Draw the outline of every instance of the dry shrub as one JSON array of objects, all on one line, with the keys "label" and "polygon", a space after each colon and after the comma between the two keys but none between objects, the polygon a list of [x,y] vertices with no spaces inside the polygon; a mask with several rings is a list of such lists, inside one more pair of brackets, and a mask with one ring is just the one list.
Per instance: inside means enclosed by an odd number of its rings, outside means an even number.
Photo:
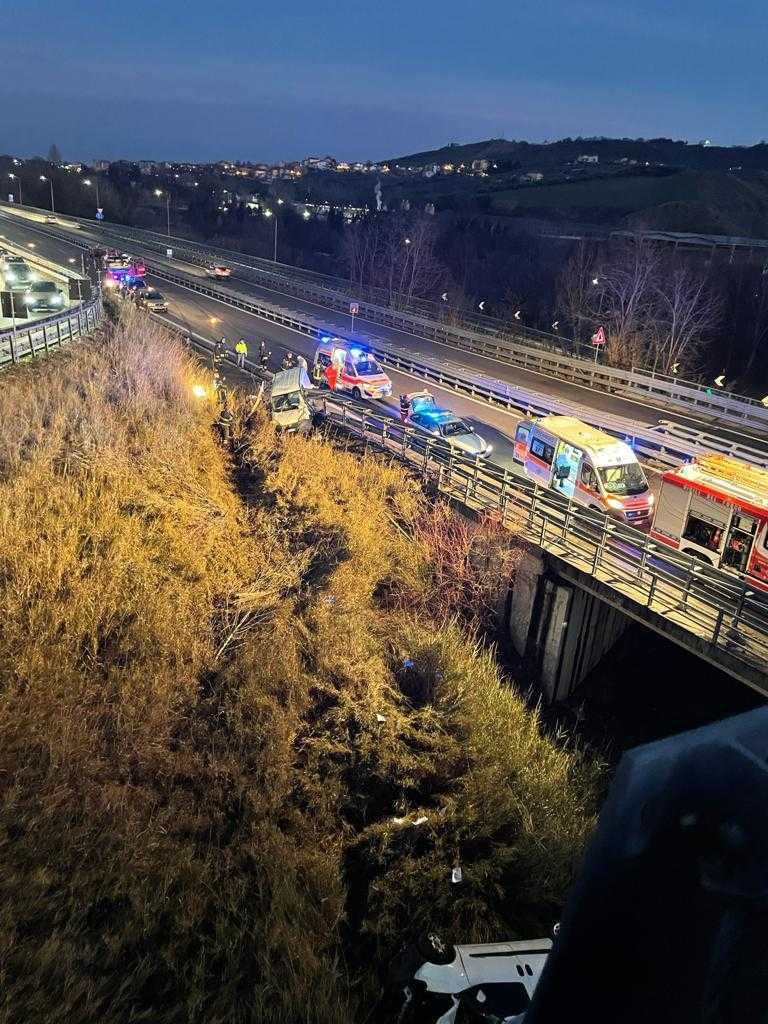
[{"label": "dry shrub", "polygon": [[[367,1013],[385,958],[418,917],[464,938],[539,931],[560,900],[591,820],[591,777],[580,761],[541,738],[536,720],[499,677],[493,661],[445,618],[487,592],[472,581],[477,536],[429,511],[416,484],[397,468],[353,456],[323,441],[279,438],[260,414],[237,426],[234,457],[215,438],[213,402],[193,399],[191,385],[207,376],[172,339],[141,316],[132,315],[93,341],[4,377],[0,406],[6,430],[0,444],[0,616],[0,842],[3,870],[0,874],[0,1020],[117,1022],[348,1021]],[[468,882],[454,892],[446,875],[458,848]],[[422,828],[392,822],[424,811],[430,821]],[[453,545],[450,559],[439,547],[446,536]]]}]

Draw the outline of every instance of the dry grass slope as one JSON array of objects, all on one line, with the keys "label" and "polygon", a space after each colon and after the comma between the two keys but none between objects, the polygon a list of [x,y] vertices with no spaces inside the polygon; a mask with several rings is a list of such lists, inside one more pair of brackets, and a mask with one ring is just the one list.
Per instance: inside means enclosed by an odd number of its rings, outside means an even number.
[{"label": "dry grass slope", "polygon": [[[214,405],[191,398],[191,385],[206,374],[159,328],[134,315],[87,344],[2,377],[0,456],[0,789],[0,1021],[15,1022],[335,1022],[363,1019],[376,997],[379,967],[414,925],[429,920],[457,939],[535,933],[555,912],[592,822],[595,769],[541,737],[536,718],[501,680],[493,658],[467,632],[493,611],[493,587],[513,559],[489,528],[474,530],[428,508],[415,484],[401,470],[354,457],[321,440],[278,440],[265,421],[240,434],[236,457],[224,452],[213,433]],[[467,881],[453,892],[448,871],[458,855]],[[502,552],[496,579],[481,554]]]}]

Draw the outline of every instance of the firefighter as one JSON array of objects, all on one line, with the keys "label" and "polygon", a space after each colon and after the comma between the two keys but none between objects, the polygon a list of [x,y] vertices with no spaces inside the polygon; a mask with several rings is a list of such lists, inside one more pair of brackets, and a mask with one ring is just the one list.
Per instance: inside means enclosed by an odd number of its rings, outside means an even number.
[{"label": "firefighter", "polygon": [[267,348],[264,342],[262,341],[260,348],[259,362],[263,371],[267,371],[271,352]]},{"label": "firefighter", "polygon": [[295,367],[295,358],[292,352],[288,351],[284,357],[281,366],[283,370],[289,369]]},{"label": "firefighter", "polygon": [[225,357],[227,349],[226,337],[222,337],[215,343],[212,355],[212,363],[214,370],[218,367]]},{"label": "firefighter", "polygon": [[404,424],[407,420],[410,410],[411,402],[409,394],[401,394],[399,399],[400,413],[400,419]]},{"label": "firefighter", "polygon": [[234,417],[226,401],[223,405],[218,417],[217,424],[222,440],[226,443],[230,442],[231,434],[231,428]]},{"label": "firefighter", "polygon": [[244,368],[244,363],[247,356],[247,346],[244,339],[240,338],[235,347],[235,351],[237,356],[237,365],[240,369]]}]

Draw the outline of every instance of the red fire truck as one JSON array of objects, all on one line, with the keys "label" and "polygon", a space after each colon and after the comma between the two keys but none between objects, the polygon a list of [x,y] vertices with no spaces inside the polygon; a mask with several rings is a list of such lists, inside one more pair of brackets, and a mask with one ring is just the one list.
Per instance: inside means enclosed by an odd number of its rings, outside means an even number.
[{"label": "red fire truck", "polygon": [[730,572],[746,575],[757,588],[768,591],[768,470],[756,467],[725,455],[710,454],[664,473],[651,533],[656,540],[697,557]]}]

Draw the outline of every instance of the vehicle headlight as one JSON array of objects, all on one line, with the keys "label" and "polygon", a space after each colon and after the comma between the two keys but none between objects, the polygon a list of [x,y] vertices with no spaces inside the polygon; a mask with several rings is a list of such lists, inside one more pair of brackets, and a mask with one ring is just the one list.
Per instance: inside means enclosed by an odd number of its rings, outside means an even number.
[{"label": "vehicle headlight", "polygon": [[38,280],[38,276],[36,274],[32,273],[29,276],[29,280],[33,282],[35,282]]},{"label": "vehicle headlight", "polygon": [[608,498],[607,503],[610,508],[617,510],[622,510],[624,506],[623,507],[623,502],[618,499],[614,498]]},{"label": "vehicle headlight", "polygon": [[24,300],[25,304],[29,305],[33,304],[34,300],[34,298],[31,294],[27,294],[24,296]]},{"label": "vehicle headlight", "polygon": [[493,447],[492,444],[487,444],[485,448],[485,455],[489,454],[493,451]]},{"label": "vehicle headlight", "polygon": [[63,297],[60,295],[56,295],[51,298],[54,305],[61,305],[63,301]]},{"label": "vehicle headlight", "polygon": [[9,271],[10,272],[6,272],[6,276],[7,280],[12,282],[16,280],[16,275]]},{"label": "vehicle headlight", "polygon": [[648,495],[648,501],[649,507],[653,505],[655,501],[655,497],[652,493]]}]

